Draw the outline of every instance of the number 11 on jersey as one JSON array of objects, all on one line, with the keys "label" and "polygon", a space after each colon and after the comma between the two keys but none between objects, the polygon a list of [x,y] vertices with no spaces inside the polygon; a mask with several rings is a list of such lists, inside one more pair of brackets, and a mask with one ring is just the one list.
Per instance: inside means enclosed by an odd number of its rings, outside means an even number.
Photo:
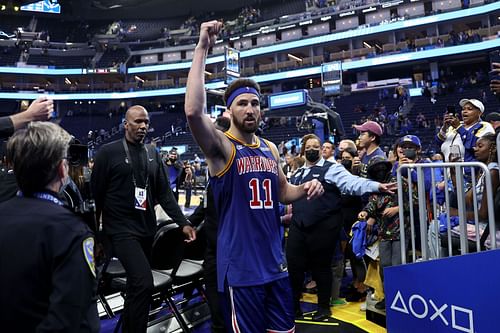
[{"label": "number 11 on jersey", "polygon": [[262,187],[264,190],[265,196],[264,201],[261,200],[260,195],[261,191],[260,190],[260,180],[257,178],[252,178],[249,182],[249,187],[251,191],[251,195],[250,208],[253,209],[273,209],[273,204],[271,188],[271,179],[264,179],[262,182]]}]

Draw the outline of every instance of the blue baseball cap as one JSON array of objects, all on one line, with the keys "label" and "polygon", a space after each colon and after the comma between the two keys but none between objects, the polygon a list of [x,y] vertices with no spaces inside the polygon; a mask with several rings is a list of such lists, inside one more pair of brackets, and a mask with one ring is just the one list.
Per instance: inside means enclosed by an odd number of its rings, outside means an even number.
[{"label": "blue baseball cap", "polygon": [[411,143],[419,147],[420,149],[421,145],[421,142],[419,138],[417,136],[413,135],[407,135],[402,137],[397,141],[398,146],[400,146],[405,143]]}]

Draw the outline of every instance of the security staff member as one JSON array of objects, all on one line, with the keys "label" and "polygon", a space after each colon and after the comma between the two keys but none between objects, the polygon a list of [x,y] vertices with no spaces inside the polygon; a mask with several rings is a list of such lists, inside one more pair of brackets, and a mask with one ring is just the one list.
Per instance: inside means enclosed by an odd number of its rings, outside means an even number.
[{"label": "security staff member", "polygon": [[315,134],[307,134],[302,140],[301,155],[305,156],[307,162],[292,177],[290,183],[297,185],[315,179],[321,182],[325,191],[323,196],[315,200],[302,199],[293,203],[293,212],[286,250],[288,268],[294,299],[296,316],[301,316],[300,300],[305,271],[309,268],[317,284],[318,294],[318,310],[313,316],[313,320],[322,320],[330,317],[330,299],[332,283],[331,263],[342,225],[341,203],[341,192],[358,195],[368,192],[393,192],[397,184],[382,184],[354,176],[347,171],[343,165],[326,161],[322,158],[320,153],[321,145],[320,140]]},{"label": "security staff member", "polygon": [[126,295],[123,313],[123,332],[146,332],[153,280],[149,261],[154,237],[157,227],[154,205],[158,202],[173,221],[183,228],[184,233],[190,241],[195,239],[195,231],[184,216],[172,194],[168,181],[165,166],[154,148],[143,144],[149,125],[149,116],[145,108],[138,104],[127,109],[125,121],[125,138],[112,142],[101,147],[96,157],[91,179],[92,188],[96,204],[98,218],[102,215],[103,232],[110,238],[113,253],[121,262],[125,268],[127,280]]},{"label": "security staff member", "polygon": [[7,144],[7,157],[12,164],[20,191],[16,197],[0,204],[2,215],[0,222],[0,316],[1,330],[7,332],[99,332],[99,320],[95,298],[95,291],[97,286],[93,255],[94,245],[94,237],[82,219],[63,207],[58,194],[61,188],[68,178],[68,165],[66,159],[70,135],[57,125],[46,122],[30,123],[26,129],[17,131]]}]

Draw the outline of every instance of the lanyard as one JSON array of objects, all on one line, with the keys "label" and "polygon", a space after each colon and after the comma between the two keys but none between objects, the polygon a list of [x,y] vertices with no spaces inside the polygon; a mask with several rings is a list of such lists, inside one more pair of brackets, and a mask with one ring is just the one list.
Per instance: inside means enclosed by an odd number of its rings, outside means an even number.
[{"label": "lanyard", "polygon": [[[134,186],[137,187],[132,161],[127,143],[125,137],[122,142],[125,150],[126,156],[127,158],[126,163],[131,165],[132,170],[132,178]],[[149,158],[149,153],[145,145],[143,146],[146,152],[147,159],[146,160],[146,174],[145,187],[143,188],[147,189],[149,184],[149,163],[150,159]]]},{"label": "lanyard", "polygon": [[[43,192],[36,192],[32,194],[32,197],[43,200],[49,201],[60,206],[64,206],[63,202],[53,195]],[[17,195],[20,197],[22,197],[24,196],[22,192],[20,190]]]}]

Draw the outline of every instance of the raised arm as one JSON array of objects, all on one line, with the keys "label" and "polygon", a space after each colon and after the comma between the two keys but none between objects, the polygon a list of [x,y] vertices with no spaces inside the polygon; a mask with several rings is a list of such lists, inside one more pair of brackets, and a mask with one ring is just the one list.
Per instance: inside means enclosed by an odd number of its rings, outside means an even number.
[{"label": "raised arm", "polygon": [[199,40],[194,52],[191,68],[188,75],[185,100],[185,112],[189,126],[194,137],[200,147],[206,156],[210,172],[214,175],[223,169],[230,156],[232,147],[228,139],[219,131],[215,127],[209,117],[205,114],[206,106],[205,79],[205,64],[209,48],[214,45],[217,35],[222,28],[222,23],[215,20],[208,22],[202,23],[200,30],[200,35]]}]

